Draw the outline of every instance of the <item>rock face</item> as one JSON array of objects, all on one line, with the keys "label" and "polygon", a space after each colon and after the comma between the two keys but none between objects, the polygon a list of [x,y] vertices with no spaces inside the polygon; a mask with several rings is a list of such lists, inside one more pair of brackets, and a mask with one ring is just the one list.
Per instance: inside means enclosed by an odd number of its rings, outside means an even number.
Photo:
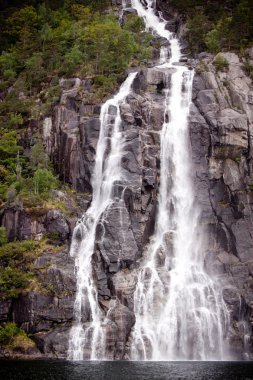
[{"label": "rock face", "polygon": [[231,312],[233,321],[230,336],[236,356],[243,357],[243,350],[247,351],[248,347],[243,347],[243,335],[248,333],[252,337],[252,275],[253,246],[252,231],[252,182],[253,178],[252,167],[252,145],[253,107],[251,103],[252,82],[245,74],[243,70],[243,63],[234,53],[222,53],[221,55],[227,60],[229,67],[223,71],[217,72],[213,64],[215,57],[204,58],[197,64],[193,87],[193,103],[190,116],[190,133],[195,171],[195,180],[196,192],[202,207],[202,221],[206,226],[209,238],[210,256],[207,266],[220,271],[221,278],[226,278],[227,285],[224,289],[224,297]]},{"label": "rock face", "polygon": [[62,94],[59,106],[56,107],[52,118],[47,118],[44,124],[44,138],[47,148],[47,152],[53,161],[61,179],[71,184],[78,191],[89,193],[92,189],[90,181],[93,168],[97,142],[99,134],[100,124],[99,117],[100,109],[100,105],[95,105],[90,101],[86,100],[82,101],[81,100],[89,97],[90,84],[89,81],[82,81],[79,78],[73,79],[60,80],[60,85],[62,89]]},{"label": "rock face", "polygon": [[16,299],[3,301],[0,301],[0,322],[13,321],[32,337],[36,344],[37,350],[33,350],[29,353],[20,351],[15,352],[16,357],[40,357],[65,358],[68,347],[68,337],[73,314],[76,286],[74,274],[74,262],[68,255],[68,251],[66,250],[58,253],[48,252],[38,258],[34,263],[34,271],[38,277],[37,281],[40,285],[36,290],[24,292]]}]

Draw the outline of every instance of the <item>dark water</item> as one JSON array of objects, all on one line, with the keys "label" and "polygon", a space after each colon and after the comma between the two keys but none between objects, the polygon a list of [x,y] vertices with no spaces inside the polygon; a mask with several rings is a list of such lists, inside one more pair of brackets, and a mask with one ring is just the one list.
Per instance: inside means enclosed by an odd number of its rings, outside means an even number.
[{"label": "dark water", "polygon": [[196,380],[249,380],[253,379],[253,362],[77,362],[55,361],[1,361],[0,362],[0,380],[22,380],[26,379],[43,380],[107,380],[183,380],[189,379]]}]

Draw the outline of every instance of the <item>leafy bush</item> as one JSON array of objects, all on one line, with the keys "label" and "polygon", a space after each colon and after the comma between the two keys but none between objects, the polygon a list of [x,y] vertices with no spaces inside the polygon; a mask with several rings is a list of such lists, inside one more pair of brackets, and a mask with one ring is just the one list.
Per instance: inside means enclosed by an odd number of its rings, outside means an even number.
[{"label": "leafy bush", "polygon": [[0,299],[16,298],[20,293],[22,291],[27,288],[33,278],[33,274],[31,274],[28,270],[30,263],[34,261],[37,253],[37,249],[39,248],[39,242],[26,240],[18,242],[20,241],[5,244],[0,247]]},{"label": "leafy bush", "polygon": [[208,49],[209,50],[212,52],[217,53],[221,50],[220,37],[219,33],[217,29],[213,29],[207,33],[205,38],[205,42]]},{"label": "leafy bush", "polygon": [[18,241],[7,243],[0,247],[0,261],[1,265],[9,266],[14,263],[14,267],[15,266],[14,262],[19,263],[23,261],[26,257],[30,253],[34,255],[36,254],[36,249],[39,248],[39,242],[30,240],[25,240],[23,241]]},{"label": "leafy bush", "polygon": [[34,190],[35,194],[46,195],[51,190],[56,188],[58,184],[58,180],[57,179],[50,170],[49,170],[45,168],[43,169],[37,169],[34,174],[33,179]]},{"label": "leafy bush", "polygon": [[1,326],[0,327],[0,343],[5,345],[10,343],[16,335],[24,333],[23,332],[23,330],[22,330],[16,326],[16,324],[12,322],[7,322],[9,323],[6,323]]},{"label": "leafy bush", "polygon": [[124,24],[124,29],[134,33],[138,33],[142,32],[145,28],[145,24],[144,19],[134,14],[129,14]]},{"label": "leafy bush", "polygon": [[27,287],[29,283],[33,276],[31,273],[26,273],[18,269],[16,269],[11,267],[8,267],[0,269],[0,298],[5,299],[18,297],[19,293]]},{"label": "leafy bush", "polygon": [[20,348],[27,349],[33,347],[35,347],[35,343],[30,339],[28,338],[26,334],[22,329],[18,328],[16,324],[13,322],[7,322],[9,323],[4,323],[0,328],[0,344],[6,346],[11,349]]},{"label": "leafy bush", "polygon": [[213,63],[214,67],[215,65],[216,71],[223,71],[228,69],[229,65],[228,60],[227,62],[226,58],[221,55],[217,55],[214,60]]},{"label": "leafy bush", "polygon": [[9,126],[11,127],[15,127],[23,124],[23,118],[21,114],[19,113],[10,113]]}]

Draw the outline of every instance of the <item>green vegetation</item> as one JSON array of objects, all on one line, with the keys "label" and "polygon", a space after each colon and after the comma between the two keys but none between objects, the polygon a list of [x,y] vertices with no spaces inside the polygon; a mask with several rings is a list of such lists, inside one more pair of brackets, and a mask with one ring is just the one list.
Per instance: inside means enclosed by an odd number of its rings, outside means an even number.
[{"label": "green vegetation", "polygon": [[0,247],[5,244],[6,244],[8,240],[7,238],[6,231],[4,227],[0,227]]},{"label": "green vegetation", "polygon": [[40,247],[40,242],[31,241],[25,240],[27,241],[19,241],[5,244],[0,247],[0,299],[4,299],[13,298],[17,297],[21,291],[29,286],[30,282],[34,276],[29,272],[30,266],[37,254]]},{"label": "green vegetation", "polygon": [[7,322],[9,323],[4,323],[0,328],[0,345],[4,346],[9,349],[17,349],[15,348],[27,349],[35,347],[35,343],[27,336],[25,332],[14,323],[12,322]]},{"label": "green vegetation", "polygon": [[252,79],[253,79],[253,64],[250,64],[248,60],[246,60],[243,65],[242,67],[246,74]]},{"label": "green vegetation", "polygon": [[[75,76],[88,77],[95,81],[97,75],[107,77],[112,76],[115,86],[130,63],[136,58],[140,63],[148,51],[148,45],[142,37],[143,21],[135,15],[130,15],[124,26],[120,26],[112,11],[103,12],[109,5],[111,1],[104,1],[99,5],[99,1],[84,1],[47,2],[39,1],[24,1],[15,8],[6,5],[4,12],[6,16],[2,19],[2,43],[3,49],[0,56],[0,84],[3,89],[14,84],[13,93],[17,90],[16,86],[21,82],[23,95],[31,98],[46,86],[50,89],[57,85],[57,78],[64,76]],[[22,117],[22,112],[14,111]]]},{"label": "green vegetation", "polygon": [[26,288],[29,284],[29,283],[33,276],[31,273],[25,273],[21,270],[9,267],[4,267],[6,268],[0,269],[0,299],[16,298],[22,290]]},{"label": "green vegetation", "polygon": [[18,241],[7,243],[1,246],[0,249],[0,260],[1,266],[7,266],[14,267],[18,264],[30,261],[32,261],[35,256],[36,258],[36,252],[40,246],[40,242],[27,240],[23,240],[25,241]]},{"label": "green vegetation", "polygon": [[3,244],[0,248],[0,300],[3,300],[13,298],[17,298],[22,291],[27,290],[42,289],[40,282],[34,273],[34,260],[40,256],[40,254],[46,251],[55,253],[63,249],[62,243],[59,245],[60,238],[58,233],[49,234],[45,239],[38,241],[31,240],[17,241]]},{"label": "green vegetation", "polygon": [[241,51],[252,44],[253,40],[253,23],[252,0],[223,0],[222,2],[217,0],[170,0],[169,4],[179,11],[186,19],[188,28],[187,37],[189,41],[190,47],[193,52],[199,52],[204,50],[208,50],[214,53],[221,51],[234,50]]},{"label": "green vegetation", "polygon": [[53,173],[49,160],[45,152],[42,144],[39,140],[31,147],[31,151],[29,157],[23,154],[24,149],[18,142],[18,133],[16,130],[2,129],[0,132],[0,177],[1,181],[0,188],[0,202],[13,202],[15,201],[30,205],[32,204],[39,203],[50,196],[49,192],[58,186],[58,180]]},{"label": "green vegetation", "polygon": [[228,69],[229,65],[229,64],[226,58],[225,58],[221,55],[220,54],[216,56],[213,62],[213,64],[215,67],[217,72],[220,71],[226,71]]}]

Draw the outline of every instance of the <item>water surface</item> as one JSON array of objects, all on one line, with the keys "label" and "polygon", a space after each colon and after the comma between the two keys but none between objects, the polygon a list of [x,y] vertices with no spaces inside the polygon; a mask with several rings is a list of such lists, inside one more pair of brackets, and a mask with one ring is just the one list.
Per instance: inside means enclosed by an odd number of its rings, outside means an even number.
[{"label": "water surface", "polygon": [[195,380],[249,380],[253,379],[253,362],[118,362],[100,362],[96,361],[82,362],[54,361],[18,361],[2,360],[0,363],[0,379],[5,380],[150,380],[186,380],[190,379]]}]

